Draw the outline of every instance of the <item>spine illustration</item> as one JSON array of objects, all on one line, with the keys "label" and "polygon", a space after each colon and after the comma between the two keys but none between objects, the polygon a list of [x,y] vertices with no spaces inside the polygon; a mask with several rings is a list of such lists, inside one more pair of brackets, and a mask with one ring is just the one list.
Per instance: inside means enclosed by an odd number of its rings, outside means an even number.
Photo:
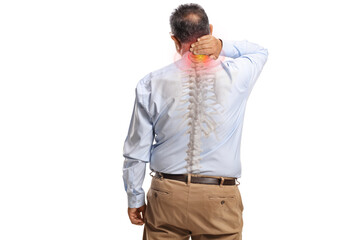
[{"label": "spine illustration", "polygon": [[188,128],[185,134],[189,134],[189,138],[187,153],[185,160],[187,162],[186,169],[188,173],[194,173],[199,172],[201,167],[200,164],[201,157],[200,155],[203,150],[201,144],[201,140],[202,136],[209,137],[211,133],[214,133],[216,138],[218,139],[216,132],[216,128],[219,123],[215,120],[213,116],[221,113],[215,92],[216,83],[215,79],[215,75],[203,60],[204,58],[192,57],[188,68],[183,70],[183,79],[185,79],[182,83],[182,93],[180,103],[178,110],[181,110],[186,113],[182,116],[182,121],[180,125],[181,127],[185,122]]}]

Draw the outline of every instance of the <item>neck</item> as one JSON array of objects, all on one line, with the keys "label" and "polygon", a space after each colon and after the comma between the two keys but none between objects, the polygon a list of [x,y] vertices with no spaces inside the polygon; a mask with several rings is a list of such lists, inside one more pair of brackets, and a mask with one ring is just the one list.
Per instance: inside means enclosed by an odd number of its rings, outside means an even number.
[{"label": "neck", "polygon": [[186,53],[189,52],[190,48],[190,45],[193,43],[185,43],[187,44],[182,44],[182,47],[180,51],[180,55],[182,56]]},{"label": "neck", "polygon": [[194,53],[190,51],[190,47],[192,43],[190,42],[191,43],[182,44],[182,47],[180,51],[180,55],[189,59],[192,61],[197,62],[206,62],[210,60],[210,58],[206,55],[200,55],[194,54]]}]

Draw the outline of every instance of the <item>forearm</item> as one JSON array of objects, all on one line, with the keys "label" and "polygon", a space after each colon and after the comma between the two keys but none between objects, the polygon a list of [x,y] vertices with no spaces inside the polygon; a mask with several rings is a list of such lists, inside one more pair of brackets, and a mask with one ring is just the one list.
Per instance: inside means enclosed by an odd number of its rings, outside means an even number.
[{"label": "forearm", "polygon": [[222,49],[220,53],[221,57],[222,56],[233,58],[238,58],[245,55],[254,54],[265,53],[266,49],[259,45],[255,43],[250,42],[246,39],[239,41],[226,40],[222,40],[220,39],[222,42]]},{"label": "forearm", "polygon": [[146,162],[129,158],[125,158],[123,166],[123,180],[126,193],[127,191],[128,201],[128,208],[137,208],[143,206],[145,203],[145,193],[142,187],[143,182],[145,177],[146,169]]}]

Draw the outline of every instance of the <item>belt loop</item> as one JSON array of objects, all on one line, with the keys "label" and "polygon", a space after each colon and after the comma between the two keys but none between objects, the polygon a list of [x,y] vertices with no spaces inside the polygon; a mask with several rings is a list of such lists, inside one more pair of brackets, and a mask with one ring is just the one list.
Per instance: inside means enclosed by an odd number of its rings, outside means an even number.
[{"label": "belt loop", "polygon": [[189,172],[187,175],[187,184],[189,185],[191,182],[191,175]]},{"label": "belt loop", "polygon": [[152,170],[151,171],[149,174],[152,178],[156,175],[154,174],[153,176],[152,173],[156,173]]},{"label": "belt loop", "polygon": [[220,187],[223,187],[224,179],[224,177],[219,177],[221,178]]},{"label": "belt loop", "polygon": [[161,182],[164,178],[163,175],[163,173],[161,172],[159,172]]}]

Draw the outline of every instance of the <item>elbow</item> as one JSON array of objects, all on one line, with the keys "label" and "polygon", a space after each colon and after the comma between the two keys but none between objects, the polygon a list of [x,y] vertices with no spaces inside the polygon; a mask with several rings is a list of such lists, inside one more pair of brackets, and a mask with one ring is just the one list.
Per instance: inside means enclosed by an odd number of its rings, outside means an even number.
[{"label": "elbow", "polygon": [[262,54],[264,54],[265,58],[265,60],[267,60],[269,53],[267,48],[265,48],[262,50]]}]

